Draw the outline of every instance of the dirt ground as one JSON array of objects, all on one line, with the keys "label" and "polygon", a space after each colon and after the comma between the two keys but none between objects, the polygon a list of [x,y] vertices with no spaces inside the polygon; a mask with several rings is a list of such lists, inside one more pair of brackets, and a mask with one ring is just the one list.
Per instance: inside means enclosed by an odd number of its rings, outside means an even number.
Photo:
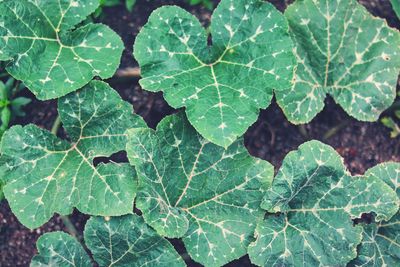
[{"label": "dirt ground", "polygon": [[[295,149],[303,142],[313,139],[318,139],[334,147],[345,159],[345,163],[353,174],[362,174],[369,168],[379,163],[387,161],[400,161],[400,140],[390,138],[388,129],[378,122],[374,123],[363,123],[349,117],[332,99],[327,98],[325,109],[310,123],[303,126],[295,126],[288,122],[280,109],[275,103],[265,110],[262,110],[257,121],[248,131],[245,136],[245,144],[251,154],[271,162],[277,169],[288,152]],[[57,230],[66,230],[60,218],[56,216],[42,227],[31,231],[20,224],[10,210],[6,201],[2,201],[0,205],[0,267],[28,266],[31,258],[36,252],[35,243],[38,237],[44,233]],[[185,4],[183,0],[138,0],[135,9],[131,14],[122,7],[107,8],[101,22],[107,24],[121,36],[126,46],[120,68],[133,67],[137,66],[132,55],[132,49],[135,37],[153,10],[158,7],[167,4],[176,4],[188,10],[197,16],[205,26],[209,23],[211,15],[209,10],[198,6],[192,7]],[[144,91],[139,87],[137,79],[123,79],[114,77],[108,81],[120,94],[123,98],[133,104],[135,111],[145,119],[149,126],[154,128],[161,119],[174,111],[163,99],[161,93],[152,93]],[[45,128],[50,129],[57,114],[56,107],[56,101],[37,101],[28,91],[24,91],[23,95],[31,97],[33,101],[26,109],[28,116],[18,119],[14,124],[24,124],[33,123]],[[388,0],[360,0],[374,15],[386,18],[390,26],[399,28],[400,24],[391,8]],[[70,217],[78,230],[82,233],[87,216],[76,211]],[[183,244],[178,240],[170,240],[190,266],[200,266],[188,259]],[[246,256],[226,266],[252,266]],[[282,11],[290,1],[278,0],[269,0]],[[64,132],[60,129],[59,137],[67,138]],[[123,154],[117,156],[120,160],[125,158]]]}]

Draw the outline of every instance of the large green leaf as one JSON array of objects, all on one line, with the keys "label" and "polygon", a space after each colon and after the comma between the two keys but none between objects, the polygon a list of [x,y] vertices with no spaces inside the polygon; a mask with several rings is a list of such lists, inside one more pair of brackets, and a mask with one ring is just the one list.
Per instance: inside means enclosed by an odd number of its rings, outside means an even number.
[{"label": "large green leaf", "polygon": [[[161,266],[166,267],[181,267],[185,266],[183,260],[168,241],[160,236],[152,229],[146,225],[142,218],[136,215],[126,215],[128,216],[116,217],[109,220],[98,217],[93,217],[87,222],[84,233],[86,245],[91,252],[96,263],[102,267],[110,266],[119,267]],[[40,254],[36,256],[32,259],[31,266],[64,266],[68,267],[77,266],[92,266],[90,259],[79,243],[71,236],[65,233],[58,232],[44,234],[38,241],[37,246]]]},{"label": "large green leaf", "polygon": [[256,159],[250,156],[243,145],[242,140],[238,140],[226,150],[203,139],[189,124],[183,113],[165,118],[158,126],[156,131],[149,129],[133,129],[128,132],[128,143],[127,147],[128,157],[137,170],[139,179],[139,188],[136,203],[137,207],[142,211],[145,221],[161,235],[169,237],[181,237],[189,253],[193,259],[207,266],[220,266],[246,254],[247,245],[251,242],[257,221],[262,219],[263,211],[259,208],[265,189],[270,186],[273,175],[273,168],[268,162]]},{"label": "large green leaf", "polygon": [[57,138],[49,132],[33,125],[21,126],[14,126],[5,133],[2,140],[1,152],[3,157],[8,157],[6,164],[7,168],[3,178],[7,181],[4,192],[13,212],[24,225],[30,228],[34,228],[43,224],[56,212],[62,214],[69,214],[74,206],[84,213],[94,215],[120,215],[132,212],[137,183],[134,169],[127,163],[121,164],[113,163],[93,165],[93,159],[97,157],[108,156],[125,148],[126,140],[125,130],[136,127],[145,127],[144,122],[137,116],[133,114],[132,106],[128,103],[123,101],[116,92],[105,83],[97,81],[93,81],[82,90],[68,95],[59,99],[58,108],[64,128],[70,137],[71,142]]},{"label": "large green leaf", "polygon": [[[358,248],[358,257],[350,263],[350,266],[372,266],[376,267],[385,266],[397,266],[400,261],[400,213],[398,213],[388,221],[383,221],[378,223],[374,223],[364,226],[363,233],[363,240],[361,244]],[[389,185],[395,191],[400,199],[400,163],[384,163],[369,170],[365,175],[370,175],[382,180]]]},{"label": "large green leaf", "polygon": [[362,227],[353,225],[352,219],[360,218],[363,213],[375,212],[377,220],[389,219],[398,211],[398,199],[395,192],[379,178],[370,175],[362,176],[351,176],[343,165],[343,159],[332,148],[317,141],[311,141],[300,146],[298,150],[289,153],[284,160],[282,166],[274,180],[271,189],[267,191],[261,206],[269,212],[265,220],[257,226],[256,233],[257,240],[249,246],[249,254],[252,262],[261,266],[343,266],[352,259],[356,257],[356,249],[362,238]]},{"label": "large green leaf", "polygon": [[190,122],[203,137],[216,144],[226,148],[245,132],[248,127],[257,120],[259,109],[268,106],[273,95],[273,89],[280,90],[290,88],[296,61],[292,52],[293,45],[288,33],[288,27],[285,18],[271,4],[256,0],[222,0],[213,15],[210,28],[213,43],[210,48],[207,44],[207,33],[196,18],[189,13],[177,7],[163,7],[154,11],[137,37],[133,53],[140,64],[143,78],[140,83],[143,88],[150,91],[163,91],[167,102],[175,108],[186,107],[186,113]]},{"label": "large green leaf", "polygon": [[296,74],[295,83],[291,90],[281,91],[276,93],[277,100],[289,120],[294,123],[305,123],[310,121],[324,108],[324,100],[328,93],[350,115],[361,121],[375,121],[384,110],[390,106],[395,98],[397,79],[400,68],[400,36],[399,32],[388,27],[385,21],[374,17],[362,6],[355,0],[298,0],[286,10],[285,15],[289,22],[290,29],[296,45],[295,53],[299,63]]},{"label": "large green leaf", "polygon": [[30,266],[33,267],[49,266],[72,267],[92,267],[91,262],[89,257],[83,248],[75,238],[63,232],[51,232],[43,235],[38,239],[37,243],[37,247],[39,254],[32,258]]},{"label": "large green leaf", "polygon": [[95,76],[99,76],[105,79],[111,77],[118,66],[123,48],[123,44],[120,38],[107,26],[100,24],[88,24],[84,26],[77,26],[100,5],[98,0],[0,0],[0,61],[8,61],[7,70],[11,75],[20,80],[40,99],[49,99],[63,96],[84,86]]}]

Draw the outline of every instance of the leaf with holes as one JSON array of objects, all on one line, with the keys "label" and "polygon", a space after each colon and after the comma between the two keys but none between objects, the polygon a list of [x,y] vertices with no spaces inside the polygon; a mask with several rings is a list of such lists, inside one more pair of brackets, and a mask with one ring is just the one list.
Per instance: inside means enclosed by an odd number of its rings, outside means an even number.
[{"label": "leaf with holes", "polygon": [[280,90],[290,88],[296,61],[292,52],[293,45],[289,35],[287,23],[282,14],[270,4],[257,0],[222,0],[213,15],[210,28],[213,45],[208,47],[206,31],[195,17],[178,7],[163,7],[154,11],[137,37],[134,48],[134,54],[141,67],[142,78],[139,82],[143,88],[150,91],[163,91],[166,101],[175,108],[186,107],[186,113],[190,122],[203,137],[216,144],[226,148],[245,132],[250,125],[256,121],[260,108],[265,108],[270,104],[273,94],[273,89]]},{"label": "leaf with holes", "polygon": [[99,76],[104,79],[111,77],[118,66],[123,48],[123,43],[116,33],[106,26],[101,24],[89,24],[82,26],[77,26],[90,14],[94,12],[99,5],[99,0],[68,0],[48,1],[26,0],[0,0],[0,61],[7,61],[7,71],[18,80],[22,80],[27,87],[41,100],[45,100],[63,96],[84,86],[95,76]]},{"label": "leaf with holes", "polygon": [[84,213],[94,215],[105,215],[110,216],[131,213],[133,209],[133,202],[137,186],[134,169],[127,163],[119,164],[113,162],[94,166],[93,161],[95,157],[107,157],[125,148],[126,140],[125,130],[136,127],[145,127],[144,122],[137,116],[133,114],[132,106],[128,103],[123,101],[116,92],[105,83],[97,81],[93,81],[82,90],[59,99],[58,108],[64,128],[70,137],[71,143],[58,138],[49,132],[33,125],[22,126],[15,126],[8,130],[3,137],[1,148],[2,157],[8,157],[6,164],[7,168],[3,176],[6,181],[4,193],[14,213],[25,226],[32,228],[40,226],[47,221],[56,212],[60,214],[68,214],[72,212],[72,208],[76,207]]},{"label": "leaf with holes", "polygon": [[350,115],[359,120],[366,121],[376,121],[381,113],[392,104],[395,98],[397,79],[400,68],[400,36],[399,32],[388,27],[385,21],[374,17],[362,6],[355,0],[298,0],[285,11],[293,38],[296,44],[295,54],[299,63],[296,74],[295,83],[291,90],[280,91],[276,93],[277,100],[289,120],[294,123],[306,123],[312,120],[324,107],[324,100],[328,93]]},{"label": "leaf with holes", "polygon": [[[361,244],[358,248],[358,257],[349,264],[349,266],[396,266],[400,261],[400,213],[398,213],[388,221],[382,221],[377,223],[373,223],[368,225],[364,225],[363,234],[363,239]],[[384,163],[370,169],[366,174],[367,175],[381,179],[397,192],[397,195],[400,199],[400,163]]]},{"label": "leaf with holes", "polygon": [[133,129],[128,131],[128,139],[127,150],[129,160],[136,168],[139,179],[139,188],[136,203],[137,208],[142,211],[145,221],[163,236],[174,238],[182,237],[186,248],[193,259],[207,266],[220,266],[246,254],[247,246],[251,242],[256,223],[263,218],[263,212],[259,207],[265,190],[270,186],[273,175],[273,168],[268,162],[256,159],[250,156],[243,145],[242,140],[238,140],[226,150],[203,139],[190,125],[183,113],[165,118],[159,125],[156,131],[149,129]]},{"label": "leaf with holes", "polygon": [[369,175],[352,177],[343,165],[343,160],[332,148],[317,141],[312,141],[301,145],[297,151],[290,152],[284,160],[282,166],[274,180],[271,189],[267,191],[261,206],[268,211],[266,219],[257,226],[256,235],[257,240],[249,246],[249,255],[253,263],[262,266],[343,266],[356,256],[356,249],[362,238],[362,227],[358,225],[354,226],[352,219],[360,218],[363,213],[375,212],[377,221],[390,219],[398,210],[398,199],[395,192],[379,178]]},{"label": "leaf with holes", "polygon": [[[99,217],[94,217],[90,218],[85,227],[84,237],[86,245],[92,254],[94,259],[98,265],[103,267],[110,266],[121,267],[160,266],[181,267],[185,266],[183,260],[168,241],[160,236],[152,229],[146,225],[142,218],[136,215],[125,215],[127,216],[113,218],[107,221]],[[63,232],[47,233],[40,237],[37,244],[39,254],[32,259],[31,266],[80,266],[85,267],[93,266],[89,257],[75,238]]]}]

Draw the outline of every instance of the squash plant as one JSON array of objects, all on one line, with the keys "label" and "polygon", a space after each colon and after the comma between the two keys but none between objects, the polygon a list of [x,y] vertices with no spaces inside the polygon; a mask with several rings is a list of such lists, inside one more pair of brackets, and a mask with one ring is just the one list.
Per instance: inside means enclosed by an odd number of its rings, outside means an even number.
[{"label": "squash plant", "polygon": [[111,77],[118,66],[123,48],[123,44],[119,36],[108,27],[101,24],[94,24],[78,25],[89,15],[94,12],[99,5],[99,0],[82,0],[76,1],[70,0],[48,1],[18,0],[0,0],[0,61],[7,61],[6,70],[15,78],[22,81],[39,99],[44,100],[61,97],[80,88],[89,82],[93,77],[98,76],[104,79]]},{"label": "squash plant", "polygon": [[[324,96],[329,92],[349,114],[361,120],[376,120],[381,111],[393,101],[394,83],[400,66],[399,49],[400,35],[380,20],[372,17],[354,0],[297,0],[283,15],[270,4],[259,0],[222,0],[214,12],[210,27],[211,45],[206,31],[192,15],[178,7],[168,6],[155,10],[137,38],[133,52],[141,67],[141,85],[149,91],[163,91],[167,102],[175,108],[185,107],[185,111],[164,118],[154,130],[149,128],[127,103],[106,82],[90,81],[95,75],[107,79],[115,70],[123,48],[120,38],[103,24],[81,24],[99,5],[97,0],[0,0],[0,60],[6,61],[8,73],[23,81],[40,99],[58,98],[58,113],[68,138],[64,139],[34,125],[14,126],[5,132],[0,145],[0,185],[13,212],[22,224],[33,229],[46,223],[54,214],[67,215],[75,208],[91,217],[85,226],[84,239],[79,241],[64,232],[45,233],[37,242],[38,254],[32,260],[32,266],[185,266],[185,262],[169,241],[172,237],[181,239],[191,259],[205,266],[221,266],[248,254],[251,261],[258,266],[394,266],[400,262],[399,227],[399,193],[400,163],[384,163],[370,169],[364,175],[352,176],[345,167],[343,160],[333,148],[318,141],[307,142],[287,155],[276,175],[271,163],[251,156],[244,146],[242,135],[256,119],[260,108],[268,107],[274,94],[289,120],[297,123],[309,121],[322,109]],[[107,157],[126,150],[129,162],[94,163],[98,157]],[[371,217],[371,223],[359,222],[365,213]]]}]

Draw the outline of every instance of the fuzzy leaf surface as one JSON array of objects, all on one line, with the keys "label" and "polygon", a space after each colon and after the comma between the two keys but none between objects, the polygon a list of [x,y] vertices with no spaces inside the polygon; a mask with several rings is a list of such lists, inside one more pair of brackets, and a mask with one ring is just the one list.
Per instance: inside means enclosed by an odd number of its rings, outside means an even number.
[{"label": "fuzzy leaf surface", "polygon": [[[368,225],[364,225],[363,232],[363,238],[362,242],[358,248],[358,257],[350,263],[349,266],[371,266],[375,267],[386,266],[395,266],[399,264],[400,260],[400,214],[399,212],[388,221],[383,221],[376,223],[372,223]],[[366,174],[381,179],[397,192],[397,195],[400,199],[400,163],[384,163],[370,169]]]},{"label": "fuzzy leaf surface", "polygon": [[44,100],[61,97],[86,85],[93,77],[98,76],[104,79],[111,77],[114,73],[119,64],[123,48],[123,44],[119,36],[108,27],[101,24],[87,24],[83,26],[77,26],[89,15],[94,12],[99,5],[99,1],[91,0],[59,0],[55,1],[43,0],[0,0],[0,61],[7,61],[6,70],[15,78],[22,81],[39,99]]},{"label": "fuzzy leaf surface", "polygon": [[360,4],[355,0],[298,0],[288,8],[285,13],[296,46],[295,53],[299,64],[296,72],[295,83],[291,90],[277,91],[276,97],[287,118],[294,123],[306,123],[312,120],[324,107],[324,100],[328,93],[350,116],[363,121],[376,121],[381,113],[394,102],[398,75],[400,68],[400,33],[394,29],[389,28],[384,20],[374,17]]},{"label": "fuzzy leaf surface", "polygon": [[6,170],[2,169],[3,178],[6,182],[4,193],[13,212],[24,225],[30,228],[35,228],[48,221],[55,212],[62,214],[69,214],[74,206],[85,214],[110,216],[131,213],[137,185],[134,169],[127,163],[118,164],[113,162],[94,166],[92,161],[97,157],[107,157],[117,152],[124,150],[126,142],[125,130],[136,127],[146,127],[141,118],[133,114],[132,106],[128,103],[123,101],[117,93],[105,83],[97,81],[93,81],[82,90],[68,95],[59,99],[58,109],[64,128],[68,134],[71,142],[58,138],[49,132],[34,125],[20,126],[15,126],[8,130],[3,137],[1,149],[2,157],[6,157]]},{"label": "fuzzy leaf surface", "polygon": [[191,14],[175,6],[163,7],[153,12],[148,21],[139,34],[135,43],[134,54],[141,67],[142,78],[139,82],[143,88],[150,91],[163,91],[165,99],[174,108],[186,107],[186,113],[190,122],[203,137],[216,144],[226,148],[245,132],[249,126],[256,121],[260,108],[265,108],[269,105],[273,95],[273,89],[280,90],[290,88],[296,61],[292,52],[293,44],[288,33],[288,25],[283,15],[270,4],[259,0],[222,0],[214,12],[211,22],[212,47],[207,45],[207,33],[198,20]]},{"label": "fuzzy leaf surface", "polygon": [[[154,230],[147,226],[142,218],[134,214],[120,217],[114,217],[107,221],[103,218],[99,217],[93,217],[89,219],[85,226],[84,237],[85,243],[92,254],[94,259],[99,266],[106,267],[108,266],[121,267],[159,266],[168,267],[181,267],[185,266],[183,260],[168,241],[157,234]],[[40,266],[57,266],[80,267],[92,266],[90,259],[79,243],[71,236],[65,233],[60,232],[46,233],[38,241],[38,245],[39,255],[35,256],[31,263],[31,267]]]},{"label": "fuzzy leaf surface", "polygon": [[142,211],[145,221],[163,236],[174,238],[182,237],[186,248],[193,259],[206,266],[220,266],[246,254],[247,245],[251,242],[256,223],[263,218],[263,212],[260,208],[260,204],[265,191],[270,185],[273,175],[273,168],[268,162],[256,159],[250,156],[239,139],[226,150],[205,140],[190,125],[183,113],[168,117],[159,123],[156,131],[149,129],[137,129],[129,130],[127,150],[129,160],[135,167],[138,173],[139,181],[139,188],[136,203],[137,207]]},{"label": "fuzzy leaf surface", "polygon": [[256,235],[257,240],[249,246],[249,254],[252,262],[260,266],[343,266],[356,256],[356,249],[362,238],[362,229],[360,225],[354,226],[352,219],[360,218],[363,213],[375,212],[377,220],[389,219],[398,211],[398,200],[395,192],[382,180],[370,175],[360,176],[351,176],[343,164],[343,160],[335,150],[328,146],[317,141],[311,141],[300,146],[298,150],[289,153],[284,160],[282,166],[274,180],[271,189],[267,191],[261,206],[268,211],[266,219],[257,226]]}]

